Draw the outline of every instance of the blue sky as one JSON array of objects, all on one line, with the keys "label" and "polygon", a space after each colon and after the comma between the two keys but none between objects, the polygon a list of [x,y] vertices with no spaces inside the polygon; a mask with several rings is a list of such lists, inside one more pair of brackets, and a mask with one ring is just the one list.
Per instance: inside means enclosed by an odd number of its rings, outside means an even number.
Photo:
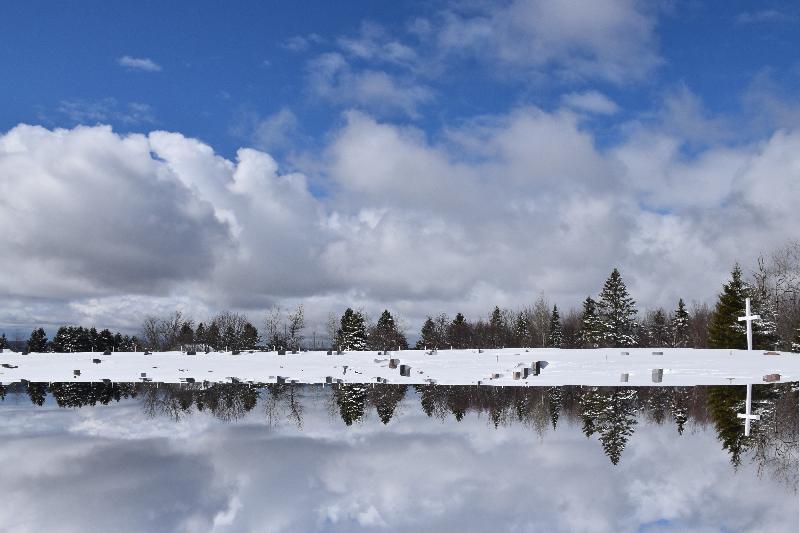
[{"label": "blue sky", "polygon": [[711,301],[735,260],[747,266],[797,236],[798,148],[800,141],[800,9],[794,3],[600,1],[582,5],[549,0],[471,1],[457,2],[372,2],[271,4],[262,2],[4,2],[0,10],[0,192],[0,241],[5,257],[0,285],[0,328],[78,322],[134,330],[144,314],[179,308],[198,319],[225,306],[257,315],[270,306],[313,305],[316,324],[350,304],[375,315],[389,306],[415,330],[427,314],[461,311],[474,318],[497,305],[515,308],[530,304],[541,292],[567,310],[598,289],[612,268],[620,267],[642,308],[673,307],[678,299]]}]

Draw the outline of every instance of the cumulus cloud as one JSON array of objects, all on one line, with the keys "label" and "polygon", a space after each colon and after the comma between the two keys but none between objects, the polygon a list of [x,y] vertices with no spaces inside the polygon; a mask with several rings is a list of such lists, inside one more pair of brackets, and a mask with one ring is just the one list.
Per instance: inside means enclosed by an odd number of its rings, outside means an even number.
[{"label": "cumulus cloud", "polygon": [[162,67],[149,58],[139,58],[126,55],[119,58],[117,62],[121,66],[131,70],[136,70],[150,72],[157,72],[162,70]]},{"label": "cumulus cloud", "polygon": [[461,311],[475,318],[494,305],[517,307],[532,302],[542,289],[563,308],[576,305],[588,294],[595,294],[612,267],[619,267],[641,306],[673,306],[678,298],[711,300],[734,261],[748,262],[793,237],[800,220],[792,199],[800,196],[800,133],[787,128],[757,142],[728,145],[721,142],[686,151],[687,137],[658,119],[633,123],[616,145],[602,150],[575,111],[520,107],[508,113],[474,118],[433,137],[416,128],[388,123],[363,112],[348,111],[313,166],[314,180],[324,180],[325,194],[313,193],[309,174],[283,171],[266,152],[245,148],[228,160],[200,141],[171,131],[120,136],[104,126],[52,130],[21,125],[0,136],[0,247],[3,251],[0,291],[5,297],[0,323],[28,325],[47,317],[116,325],[123,314],[132,330],[143,314],[175,306],[202,315],[222,307],[255,310],[306,301],[311,325],[319,331],[326,314],[352,304],[374,314],[387,307],[407,318],[413,331],[428,313]]}]

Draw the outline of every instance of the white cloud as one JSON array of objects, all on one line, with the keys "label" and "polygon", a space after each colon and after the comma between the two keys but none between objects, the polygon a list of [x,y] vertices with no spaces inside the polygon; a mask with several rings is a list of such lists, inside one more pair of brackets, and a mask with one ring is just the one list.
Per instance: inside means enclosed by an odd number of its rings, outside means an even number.
[{"label": "white cloud", "polygon": [[562,97],[562,103],[568,107],[581,111],[606,115],[616,114],[619,109],[618,105],[608,97],[599,92],[594,90],[578,93],[571,93],[567,94]]},{"label": "white cloud", "polygon": [[96,101],[74,100],[65,100],[60,102],[57,111],[65,116],[71,121],[77,124],[88,124],[107,123],[111,121],[117,121],[128,125],[141,124],[150,124],[155,123],[154,111],[150,105],[136,102],[131,102],[122,106],[115,98],[109,97]]},{"label": "white cloud", "polygon": [[404,81],[381,70],[360,70],[352,68],[345,58],[340,53],[326,53],[315,58],[308,65],[308,78],[311,91],[316,96],[337,104],[353,105],[382,114],[400,114],[413,117],[417,116],[419,107],[433,100],[433,92],[427,87],[408,81]]},{"label": "white cloud", "polygon": [[640,3],[632,0],[605,0],[588,3],[561,2],[557,0],[512,0],[501,5],[487,4],[485,10],[480,8],[464,13],[453,11],[444,14],[443,21],[435,35],[441,51],[460,54],[467,53],[508,68],[554,73],[561,79],[600,79],[617,83],[641,79],[661,62],[656,50],[655,15]]},{"label": "white cloud", "polygon": [[[713,298],[734,261],[749,262],[792,237],[800,219],[792,199],[800,197],[800,133],[788,128],[757,142],[728,146],[720,142],[686,152],[690,127],[677,128],[658,118],[637,123],[617,145],[601,151],[578,113],[524,107],[505,114],[476,118],[451,127],[434,139],[414,128],[397,126],[361,112],[348,112],[313,165],[314,179],[324,179],[325,195],[315,195],[305,173],[281,173],[274,158],[255,149],[242,149],[229,161],[198,140],[168,132],[121,136],[102,126],[52,130],[21,125],[0,136],[0,247],[3,251],[0,324],[25,324],[54,320],[135,325],[144,313],[180,306],[198,319],[222,306],[258,310],[275,303],[287,307],[306,300],[312,328],[321,333],[325,315],[351,304],[375,313],[387,307],[408,319],[413,332],[427,313],[461,311],[474,318],[496,305],[515,307],[529,303],[543,290],[561,307],[577,306],[586,295],[596,293],[611,268],[618,266],[642,307]],[[274,116],[278,133],[291,116]],[[281,137],[268,128],[270,143]]]},{"label": "white cloud", "polygon": [[138,58],[126,55],[118,58],[118,63],[119,65],[131,70],[137,70],[151,72],[157,72],[162,70],[162,67],[149,58]]}]

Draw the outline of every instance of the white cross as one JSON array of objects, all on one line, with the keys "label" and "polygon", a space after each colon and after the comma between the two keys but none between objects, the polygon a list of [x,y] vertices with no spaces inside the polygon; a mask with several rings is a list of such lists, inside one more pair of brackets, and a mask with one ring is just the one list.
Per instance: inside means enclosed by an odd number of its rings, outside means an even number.
[{"label": "white cross", "polygon": [[760,315],[751,315],[751,302],[750,298],[746,298],[746,308],[744,317],[738,317],[738,321],[746,321],[747,323],[746,332],[747,330],[747,348],[750,352],[752,349],[752,320],[760,320]]},{"label": "white cross", "polygon": [[752,384],[747,384],[746,409],[745,414],[737,414],[737,418],[743,418],[745,421],[745,436],[750,436],[750,430],[751,420],[760,420],[760,415],[755,415],[751,414],[752,392]]}]

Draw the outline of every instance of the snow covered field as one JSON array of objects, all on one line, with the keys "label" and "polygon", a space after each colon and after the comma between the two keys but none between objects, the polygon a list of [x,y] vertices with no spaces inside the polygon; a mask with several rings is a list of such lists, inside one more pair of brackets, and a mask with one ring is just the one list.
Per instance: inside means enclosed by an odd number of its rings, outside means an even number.
[{"label": "snow covered field", "polygon": [[[385,379],[387,383],[463,385],[477,384],[505,386],[604,385],[652,386],[699,385],[761,383],[767,374],[779,374],[781,382],[800,380],[800,355],[786,352],[732,350],[644,348],[612,349],[544,349],[507,348],[479,350],[440,350],[431,354],[420,350],[408,350],[383,353],[371,351],[329,355],[321,350],[282,355],[272,352],[243,352],[237,355],[220,352],[192,355],[180,352],[161,352],[148,355],[140,352],[55,354],[49,353],[23,355],[5,350],[0,356],[0,382],[5,384],[27,380],[33,382],[89,382],[107,380],[114,382],[135,382],[145,379],[157,382],[175,383],[187,381],[275,383],[279,378],[304,383],[344,382],[349,383],[374,383]],[[531,370],[527,378],[525,368],[534,369],[536,360],[541,362],[539,376]],[[663,368],[663,379],[656,383],[652,372]],[[401,376],[400,365],[411,366],[407,376]],[[396,368],[390,368],[390,358],[399,360]],[[623,381],[622,374],[628,374],[628,382]]]}]

